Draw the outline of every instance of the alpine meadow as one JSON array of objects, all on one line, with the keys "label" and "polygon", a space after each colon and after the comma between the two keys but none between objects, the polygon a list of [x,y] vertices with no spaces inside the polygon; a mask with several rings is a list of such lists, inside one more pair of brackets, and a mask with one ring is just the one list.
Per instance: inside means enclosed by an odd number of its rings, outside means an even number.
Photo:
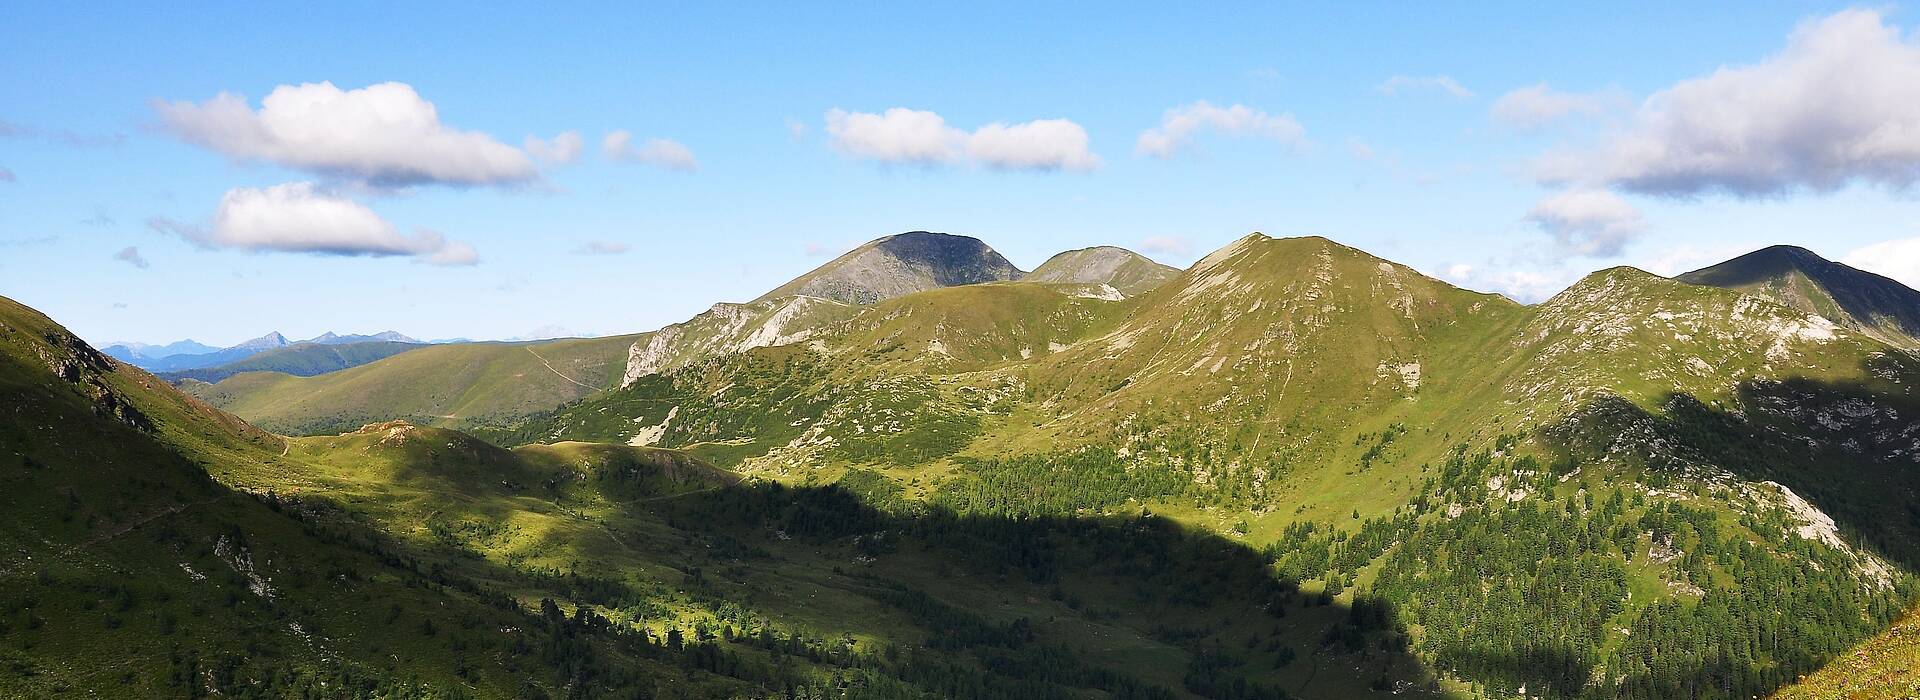
[{"label": "alpine meadow", "polygon": [[805,5],[272,7],[12,5],[0,18],[0,698],[867,699],[1888,699],[1920,697],[1920,208],[1920,34],[1902,9],[1793,4],[1722,7],[975,7]]}]

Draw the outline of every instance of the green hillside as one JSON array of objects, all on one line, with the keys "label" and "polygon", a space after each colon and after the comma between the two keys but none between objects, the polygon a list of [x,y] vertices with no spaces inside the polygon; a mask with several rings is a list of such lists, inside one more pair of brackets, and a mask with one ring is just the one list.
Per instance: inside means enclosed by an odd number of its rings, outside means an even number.
[{"label": "green hillside", "polygon": [[751,686],[648,659],[659,654],[603,634],[583,632],[564,620],[544,620],[499,593],[480,590],[468,579],[441,571],[325,503],[233,490],[202,469],[298,472],[282,455],[283,441],[173,391],[152,376],[102,356],[45,317],[0,298],[0,400],[10,417],[0,426],[0,652],[0,697],[198,697],[209,696],[513,697],[558,692],[586,677],[612,691],[723,696]]},{"label": "green hillside", "polygon": [[[642,659],[720,674],[707,687],[833,689],[847,697],[1352,697],[1394,694],[1479,697],[1752,698],[1793,682],[1883,631],[1920,598],[1920,357],[1814,314],[1735,290],[1688,284],[1623,267],[1596,272],[1538,306],[1460,289],[1324,238],[1275,239],[1253,234],[1136,297],[1114,298],[1024,281],[942,287],[853,306],[782,312],[786,300],[715,310],[682,326],[687,345],[631,338],[542,344],[455,346],[506,366],[506,351],[600,361],[597,387],[482,413],[373,420],[313,437],[279,439],[152,383],[204,429],[156,428],[225,486],[323,507],[333,523],[376,534],[425,569],[538,611],[546,598],[637,640]],[[282,384],[277,396],[360,399],[360,416],[433,386],[502,386],[493,373],[407,363],[432,347],[317,378],[245,373],[213,386],[324,380],[330,394]],[[625,363],[636,352],[668,361],[636,376]]]},{"label": "green hillside", "polygon": [[206,383],[214,383],[239,373],[257,371],[274,372],[303,377],[322,374],[365,364],[424,346],[417,343],[371,341],[341,344],[303,343],[261,352],[242,360],[209,368],[160,373],[161,377],[169,381],[191,380]]},{"label": "green hillside", "polygon": [[1283,575],[1355,600],[1383,598],[1413,636],[1418,659],[1485,693],[1654,697],[1760,693],[1793,678],[1881,628],[1916,598],[1912,574],[1920,560],[1920,470],[1915,470],[1920,360],[1786,305],[1623,268],[1601,271],[1534,307],[1456,288],[1326,239],[1270,239],[1256,234],[1218,251],[1151,293],[1120,302],[1080,299],[1029,284],[979,285],[904,295],[813,334],[806,343],[710,358],[482,436],[504,443],[561,438],[676,446],[747,473],[807,485],[859,474],[871,491],[964,513],[1018,518],[1114,516],[1148,510],[1261,547]]},{"label": "green hillside", "polygon": [[1776,700],[1901,700],[1920,696],[1920,611],[1907,616],[1880,634],[1848,651],[1826,667],[1771,695]]},{"label": "green hillside", "polygon": [[3,389],[23,421],[5,435],[21,465],[10,472],[5,530],[7,616],[0,628],[0,693],[28,696],[99,693],[425,697],[655,697],[1068,698],[1287,697],[1293,691],[1353,697],[1397,691],[1440,696],[1442,687],[1373,612],[1305,592],[1270,573],[1258,551],[1151,517],[1025,520],[970,516],[891,498],[884,478],[864,472],[815,489],[752,483],[674,450],[577,443],[498,448],[450,430],[389,421],[339,435],[286,439],[264,433],[95,352],[28,310],[8,306]]},{"label": "green hillside", "polygon": [[346,431],[374,422],[402,419],[425,425],[462,426],[506,420],[549,409],[618,383],[630,348],[639,335],[520,343],[472,343],[429,346],[356,367],[312,377],[300,377],[274,372],[243,372],[215,384],[186,386],[196,396],[269,429],[294,434]]}]

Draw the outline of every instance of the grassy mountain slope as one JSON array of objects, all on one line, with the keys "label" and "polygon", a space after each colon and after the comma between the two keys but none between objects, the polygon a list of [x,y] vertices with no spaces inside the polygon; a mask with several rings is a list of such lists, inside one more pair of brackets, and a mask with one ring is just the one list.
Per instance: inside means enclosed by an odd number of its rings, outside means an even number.
[{"label": "grassy mountain slope", "polygon": [[1820,315],[1842,325],[1863,332],[1889,343],[1910,348],[1920,347],[1920,292],[1889,278],[1830,261],[1804,248],[1783,245],[1765,248],[1716,265],[1677,276],[1683,282],[1734,289],[1766,298],[1808,313]]},{"label": "grassy mountain slope", "polygon": [[[100,695],[153,697],[342,695],[396,697],[504,697],[562,691],[569,683],[592,677],[612,688],[723,695],[746,684],[703,676],[685,677],[605,639],[562,640],[566,625],[545,622],[444,572],[432,572],[376,532],[329,515],[325,504],[247,495],[209,478],[206,471],[290,472],[283,441],[174,391],[153,376],[107,359],[43,316],[0,298],[0,399],[9,418],[0,422],[0,544],[0,696]],[[540,662],[542,653],[569,654],[589,676],[571,677],[566,666]]]},{"label": "grassy mountain slope", "polygon": [[349,430],[371,422],[404,419],[422,424],[456,426],[488,421],[505,421],[563,404],[617,383],[623,372],[625,358],[637,335],[527,343],[474,343],[429,346],[342,371],[307,378],[268,372],[241,373],[213,385],[189,387],[197,396],[269,429],[298,434]]},{"label": "grassy mountain slope", "polygon": [[1063,252],[1050,258],[1021,279],[1028,282],[1097,285],[1108,285],[1124,296],[1136,296],[1155,288],[1178,275],[1180,270],[1153,261],[1126,249],[1109,246],[1101,246]]},{"label": "grassy mountain slope", "polygon": [[921,230],[883,237],[867,243],[759,297],[756,302],[797,295],[823,298],[853,304],[865,304],[908,293],[941,287],[1018,279],[1023,273],[998,253],[976,238]]},{"label": "grassy mountain slope", "polygon": [[[484,589],[518,589],[522,598],[549,596],[604,616],[614,628],[738,655],[744,668],[783,667],[791,685],[838,688],[845,697],[1073,698],[1278,697],[1290,690],[1357,698],[1396,689],[1421,697],[1444,696],[1434,679],[1367,615],[1295,589],[1269,572],[1257,552],[1213,536],[1185,532],[1162,520],[1132,518],[1038,521],[967,517],[893,498],[883,477],[852,473],[833,487],[792,489],[772,484],[750,484],[677,451],[578,442],[496,449],[453,431],[389,422],[339,436],[296,438],[289,454],[308,466],[298,473],[241,470],[221,477],[303,499],[333,502],[418,552],[431,569],[471,579]],[[1330,649],[1319,642],[1329,636],[1352,640]]]},{"label": "grassy mountain slope", "polygon": [[424,346],[417,343],[381,341],[338,344],[303,343],[261,352],[241,360],[209,368],[160,373],[161,377],[170,381],[191,380],[207,383],[215,383],[239,373],[257,371],[274,372],[297,376],[312,376],[366,364]]},{"label": "grassy mountain slope", "polygon": [[1826,667],[1771,695],[1776,700],[1891,700],[1920,697],[1920,611],[1916,611],[1873,638],[1848,651]]},{"label": "grassy mountain slope", "polygon": [[1767,691],[1878,630],[1915,598],[1920,536],[1920,408],[1909,389],[1920,377],[1913,356],[1802,311],[1734,291],[1684,284],[1625,268],[1601,271],[1535,308],[1456,288],[1322,238],[1273,240],[1256,234],[1216,252],[1153,292],[1120,302],[1042,296],[1027,284],[969,286],[901,296],[796,344],[715,357],[590,398],[491,439],[630,439],[684,449],[751,473],[807,484],[860,474],[872,491],[966,513],[1020,518],[1113,515],[1149,510],[1262,546],[1278,571],[1345,600],[1381,599],[1414,638],[1420,659],[1489,694],[1716,697]]}]

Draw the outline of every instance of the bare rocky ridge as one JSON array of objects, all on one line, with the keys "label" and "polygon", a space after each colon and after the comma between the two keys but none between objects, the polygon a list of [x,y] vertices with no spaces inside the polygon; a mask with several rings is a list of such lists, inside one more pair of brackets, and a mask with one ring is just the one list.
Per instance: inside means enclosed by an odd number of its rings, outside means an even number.
[{"label": "bare rocky ridge", "polygon": [[789,296],[744,304],[718,303],[688,321],[668,326],[645,336],[632,345],[621,386],[629,385],[642,376],[671,371],[703,357],[803,341],[820,325],[851,316],[856,307],[842,302],[810,296]]}]

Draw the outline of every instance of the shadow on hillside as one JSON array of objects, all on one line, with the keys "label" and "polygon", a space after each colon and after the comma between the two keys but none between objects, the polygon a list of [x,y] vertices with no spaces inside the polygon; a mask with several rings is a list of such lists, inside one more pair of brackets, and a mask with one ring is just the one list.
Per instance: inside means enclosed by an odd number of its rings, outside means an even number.
[{"label": "shadow on hillside", "polygon": [[[760,482],[647,504],[649,509],[675,529],[747,542],[775,553],[786,547],[850,546],[859,557],[883,560],[896,554],[929,555],[973,580],[1001,581],[1003,590],[1024,587],[1050,591],[1060,618],[997,620],[938,597],[942,593],[878,574],[848,573],[879,592],[867,596],[906,614],[927,636],[927,645],[967,656],[1017,689],[1100,690],[1119,697],[1154,697],[1158,693],[1111,668],[1096,666],[1082,657],[1098,642],[1084,633],[1088,622],[1142,627],[1154,641],[1180,649],[1187,657],[1177,693],[1222,698],[1329,697],[1371,688],[1384,691],[1430,690],[1433,676],[1408,651],[1405,634],[1383,604],[1366,615],[1275,576],[1265,556],[1239,543],[1156,517],[1005,517],[964,515],[918,502],[879,509],[839,486],[798,488]],[[752,567],[757,556],[743,553],[741,562]],[[1031,629],[1006,635],[982,630]]]},{"label": "shadow on hillside", "polygon": [[1668,394],[1659,413],[1649,413],[1623,400],[1609,401],[1587,408],[1588,429],[1564,445],[1584,454],[1601,454],[1625,446],[1654,466],[1660,466],[1664,456],[1650,453],[1641,445],[1623,445],[1641,425],[1651,428],[1681,460],[1716,465],[1749,482],[1771,481],[1785,486],[1832,517],[1846,541],[1867,547],[1910,570],[1920,570],[1920,449],[1920,400],[1911,394],[1893,393],[1858,382],[1831,382],[1798,378],[1784,381],[1750,381],[1739,384],[1732,407],[1709,406],[1686,394]]}]

